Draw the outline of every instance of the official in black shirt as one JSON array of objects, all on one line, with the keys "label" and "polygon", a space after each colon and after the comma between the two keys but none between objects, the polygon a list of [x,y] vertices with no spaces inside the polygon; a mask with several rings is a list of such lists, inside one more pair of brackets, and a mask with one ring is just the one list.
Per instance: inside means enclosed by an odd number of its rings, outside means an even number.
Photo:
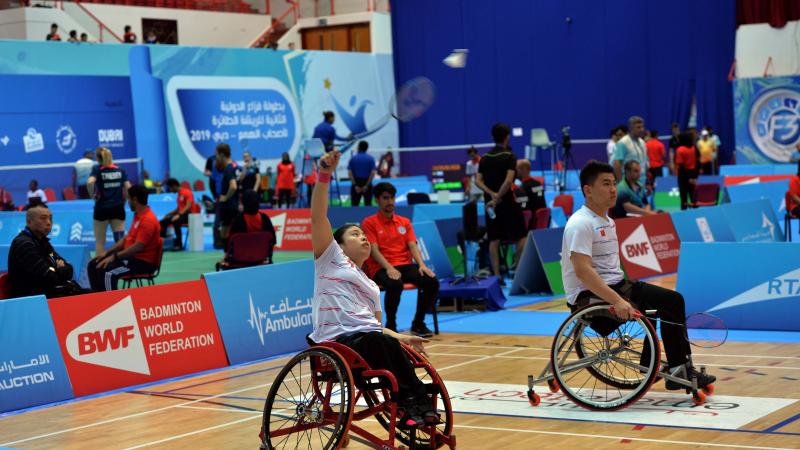
[{"label": "official in black shirt", "polygon": [[70,294],[62,288],[69,283],[73,276],[73,267],[54,250],[47,237],[52,228],[52,213],[46,205],[40,204],[28,208],[26,215],[26,226],[12,242],[8,256],[8,275],[14,297],[19,297],[44,294],[49,298],[61,296]]},{"label": "official in black shirt", "polygon": [[516,243],[515,264],[518,262],[524,248],[527,233],[525,228],[524,217],[521,206],[517,203],[512,192],[512,188],[516,170],[516,157],[508,145],[510,137],[510,128],[507,124],[497,123],[493,127],[491,132],[496,146],[482,157],[479,166],[476,183],[484,192],[484,196],[486,203],[486,213],[487,233],[490,244],[490,253],[494,274],[500,276],[499,265],[499,246],[501,240]]}]

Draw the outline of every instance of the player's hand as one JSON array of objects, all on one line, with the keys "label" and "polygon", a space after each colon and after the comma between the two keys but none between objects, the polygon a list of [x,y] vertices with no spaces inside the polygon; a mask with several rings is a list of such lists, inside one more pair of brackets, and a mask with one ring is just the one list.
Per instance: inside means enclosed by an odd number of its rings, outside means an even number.
[{"label": "player's hand", "polygon": [[325,173],[332,173],[336,168],[338,164],[341,157],[341,152],[337,149],[335,149],[325,154],[319,159],[320,172]]},{"label": "player's hand", "polygon": [[390,268],[392,269],[387,270],[387,274],[391,280],[398,280],[402,277],[401,276],[400,272],[394,268]]},{"label": "player's hand", "polygon": [[114,261],[115,257],[112,255],[102,258],[97,264],[97,268],[101,269],[105,269],[110,263]]},{"label": "player's hand", "polygon": [[435,273],[429,268],[427,266],[421,265],[419,268],[419,274],[424,276],[425,275],[430,276],[428,277],[434,278],[436,277]]},{"label": "player's hand", "polygon": [[627,301],[623,301],[613,306],[610,311],[618,318],[626,321],[634,319],[642,315],[641,313],[629,303]]},{"label": "player's hand", "polygon": [[427,357],[428,355],[425,349],[423,344],[431,341],[422,337],[411,335],[401,335],[403,343],[410,346],[415,350],[421,354]]},{"label": "player's hand", "polygon": [[177,223],[180,217],[179,215],[173,215],[171,219],[171,222],[175,223],[176,221]]}]

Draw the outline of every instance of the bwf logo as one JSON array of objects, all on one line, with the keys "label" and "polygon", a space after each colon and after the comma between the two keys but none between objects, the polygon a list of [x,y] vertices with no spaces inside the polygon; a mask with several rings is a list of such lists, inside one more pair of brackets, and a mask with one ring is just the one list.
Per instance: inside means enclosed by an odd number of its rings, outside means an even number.
[{"label": "bwf logo", "polygon": [[133,306],[132,299],[129,295],[73,330],[66,336],[66,346],[68,354],[77,361],[146,375],[150,375],[150,370]]},{"label": "bwf logo", "polygon": [[632,263],[662,273],[662,269],[643,224],[640,224],[623,242],[621,246],[623,251],[623,257],[628,261]]}]

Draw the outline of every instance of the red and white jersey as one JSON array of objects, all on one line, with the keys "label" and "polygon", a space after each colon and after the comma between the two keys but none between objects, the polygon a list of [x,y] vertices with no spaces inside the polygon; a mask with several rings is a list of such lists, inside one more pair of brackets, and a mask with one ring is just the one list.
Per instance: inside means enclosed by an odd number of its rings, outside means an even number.
[{"label": "red and white jersey", "polygon": [[333,238],[327,249],[315,261],[315,281],[312,317],[314,329],[310,337],[314,342],[334,341],[338,336],[361,332],[382,331],[382,324],[376,319],[376,312],[381,311],[380,293],[377,285],[346,256]]}]

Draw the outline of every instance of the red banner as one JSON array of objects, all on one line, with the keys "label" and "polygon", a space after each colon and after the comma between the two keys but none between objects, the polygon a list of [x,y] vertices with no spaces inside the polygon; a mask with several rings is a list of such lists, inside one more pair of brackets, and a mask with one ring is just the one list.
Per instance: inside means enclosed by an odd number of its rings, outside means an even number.
[{"label": "red banner", "polygon": [[617,234],[620,245],[620,258],[623,266],[629,278],[636,279],[657,275],[676,272],[680,253],[680,242],[670,216],[666,214],[658,214],[653,216],[633,217],[616,220]]},{"label": "red banner", "polygon": [[796,175],[752,175],[748,176],[724,176],[724,185],[726,186],[749,183],[754,183],[776,181],[787,179],[788,180]]},{"label": "red banner", "polygon": [[204,280],[191,281],[47,300],[75,395],[80,396],[226,366],[227,359],[211,301]]},{"label": "red banner", "polygon": [[275,229],[277,242],[275,248],[279,250],[291,250],[312,251],[311,234],[311,222],[310,209],[304,208],[302,209],[295,209],[279,210],[269,209],[260,211],[269,215]]}]

